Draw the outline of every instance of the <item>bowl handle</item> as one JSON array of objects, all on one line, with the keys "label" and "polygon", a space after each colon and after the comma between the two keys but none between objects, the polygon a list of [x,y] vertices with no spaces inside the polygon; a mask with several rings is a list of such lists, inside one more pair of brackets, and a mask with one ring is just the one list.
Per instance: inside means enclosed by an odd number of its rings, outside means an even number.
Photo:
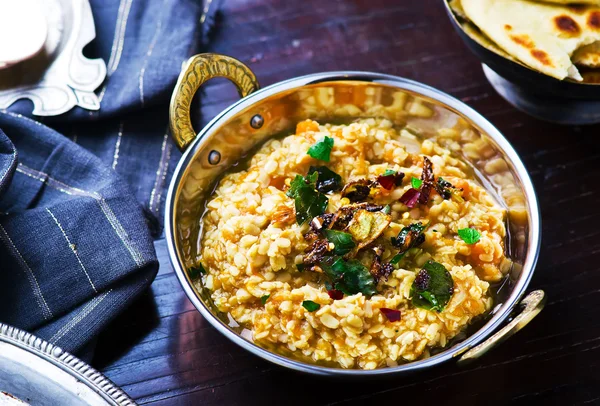
[{"label": "bowl handle", "polygon": [[245,97],[260,88],[256,76],[246,65],[234,58],[220,54],[206,53],[192,56],[182,65],[182,69],[172,95],[169,111],[171,133],[178,147],[183,151],[197,135],[192,126],[190,114],[190,108],[194,95],[201,85],[210,79],[217,77],[225,77],[234,83],[241,97]]},{"label": "bowl handle", "polygon": [[528,294],[519,304],[522,309],[521,313],[500,330],[483,342],[462,354],[458,361],[458,364],[466,364],[470,361],[477,359],[488,351],[508,338],[523,328],[536,316],[541,312],[545,304],[545,293],[541,290],[537,290]]}]

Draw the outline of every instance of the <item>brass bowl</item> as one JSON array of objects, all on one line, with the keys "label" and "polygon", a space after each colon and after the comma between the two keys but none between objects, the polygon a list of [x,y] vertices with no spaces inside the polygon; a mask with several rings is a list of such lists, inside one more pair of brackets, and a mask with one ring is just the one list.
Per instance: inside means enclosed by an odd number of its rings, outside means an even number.
[{"label": "brass bowl", "polygon": [[[323,375],[376,375],[405,372],[424,368],[455,358],[463,362],[474,359],[527,324],[543,308],[544,292],[534,291],[520,302],[534,271],[540,245],[540,220],[537,199],[529,176],[517,154],[501,133],[479,114],[461,102],[431,87],[399,77],[367,72],[335,72],[314,74],[284,81],[260,90],[255,76],[244,64],[230,57],[213,54],[202,54],[192,57],[184,66],[172,97],[170,111],[171,131],[177,144],[184,152],[176,169],[168,191],[165,218],[166,237],[171,261],[181,285],[191,302],[214,327],[238,345],[267,360],[292,369]],[[259,346],[243,336],[231,317],[216,310],[199,277],[190,269],[196,264],[201,233],[200,220],[215,184],[221,174],[255,147],[272,137],[287,131],[292,132],[297,122],[306,119],[345,121],[361,117],[385,117],[400,125],[408,124],[424,130],[424,137],[440,128],[455,127],[469,136],[462,146],[462,159],[472,164],[481,181],[508,210],[510,256],[514,264],[505,282],[496,288],[497,302],[491,314],[471,333],[429,358],[393,367],[371,370],[344,369],[308,363],[282,355]],[[217,116],[198,135],[192,128],[189,113],[192,98],[202,83],[216,76],[226,77],[236,85],[242,98]],[[505,321],[511,313],[515,317],[505,325]],[[523,310],[516,315],[519,302]]]}]

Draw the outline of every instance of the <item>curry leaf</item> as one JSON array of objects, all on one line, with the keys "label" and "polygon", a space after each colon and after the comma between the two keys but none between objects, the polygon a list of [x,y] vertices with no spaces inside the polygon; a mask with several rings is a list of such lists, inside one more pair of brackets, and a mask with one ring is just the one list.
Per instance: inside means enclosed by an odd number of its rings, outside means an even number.
[{"label": "curry leaf", "polygon": [[334,230],[324,229],[323,233],[329,242],[333,243],[335,247],[333,251],[333,255],[339,255],[341,256],[346,254],[353,250],[356,245],[352,238],[351,234],[345,232]]},{"label": "curry leaf", "polygon": [[453,295],[454,283],[451,275],[443,265],[434,261],[428,261],[417,275],[411,287],[410,294],[412,304],[416,307],[439,312],[443,311]]},{"label": "curry leaf", "polygon": [[437,181],[434,186],[439,195],[444,199],[450,199],[454,193],[454,195],[459,196],[462,190],[452,185],[452,184],[441,177],[438,177]]},{"label": "curry leaf", "polygon": [[466,243],[470,245],[476,243],[480,240],[481,236],[479,232],[476,229],[472,228],[466,228],[462,229],[459,229],[458,232],[459,237]]},{"label": "curry leaf", "polygon": [[338,191],[342,189],[342,177],[325,166],[311,166],[309,169],[308,174],[311,175],[315,173],[319,174],[316,182],[316,188],[319,192],[324,193],[333,192]]},{"label": "curry leaf", "polygon": [[295,199],[296,219],[298,224],[301,225],[319,215],[324,213],[328,205],[328,198],[324,195],[314,190],[315,189],[301,188]]},{"label": "curry leaf", "polygon": [[193,266],[189,268],[188,273],[190,277],[190,278],[194,279],[198,278],[201,274],[206,274],[206,271],[201,263],[199,263],[195,266]]},{"label": "curry leaf", "polygon": [[307,221],[321,214],[326,210],[328,203],[328,198],[324,195],[315,190],[318,173],[314,172],[305,178],[298,174],[292,181],[286,195],[295,199],[295,204],[296,220],[299,225],[303,224]]},{"label": "curry leaf", "polygon": [[319,309],[320,307],[320,305],[310,300],[306,300],[302,302],[302,305],[307,311],[312,312],[313,312]]},{"label": "curry leaf", "polygon": [[417,222],[403,228],[396,237],[392,237],[391,240],[392,245],[398,248],[400,248],[401,252],[405,252],[409,249],[417,246],[423,243],[425,239],[424,232],[427,227],[420,222]]},{"label": "curry leaf", "polygon": [[332,265],[322,263],[322,267],[324,271],[332,280],[334,289],[339,290],[348,295],[361,293],[369,297],[376,293],[376,284],[368,269],[358,260],[345,260],[339,257]]},{"label": "curry leaf", "polygon": [[270,296],[271,295],[263,295],[260,299],[262,304],[265,305]]},{"label": "curry leaf", "polygon": [[326,136],[321,140],[315,144],[310,147],[307,153],[309,155],[313,158],[327,162],[331,161],[330,160],[330,154],[334,144],[334,139]]},{"label": "curry leaf", "polygon": [[403,258],[406,253],[407,252],[403,252],[396,254],[389,262],[393,265],[395,265]]}]

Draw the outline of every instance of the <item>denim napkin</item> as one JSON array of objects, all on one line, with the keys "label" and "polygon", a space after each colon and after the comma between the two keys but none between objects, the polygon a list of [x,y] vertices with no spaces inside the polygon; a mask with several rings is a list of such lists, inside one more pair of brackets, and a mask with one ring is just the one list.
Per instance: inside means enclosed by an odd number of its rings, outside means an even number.
[{"label": "denim napkin", "polygon": [[217,8],[217,1],[171,0],[90,0],[96,28],[96,39],[83,50],[89,58],[103,58],[107,64],[108,78],[96,92],[101,99],[101,111],[91,112],[77,107],[63,115],[42,120],[31,116],[31,105],[26,101],[17,102],[6,112],[0,112],[0,321],[25,329],[69,351],[78,352],[142,291],[153,281],[158,266],[152,240],[162,233],[161,221],[166,189],[179,154],[168,133],[168,102],[183,61],[202,50],[206,35]]}]

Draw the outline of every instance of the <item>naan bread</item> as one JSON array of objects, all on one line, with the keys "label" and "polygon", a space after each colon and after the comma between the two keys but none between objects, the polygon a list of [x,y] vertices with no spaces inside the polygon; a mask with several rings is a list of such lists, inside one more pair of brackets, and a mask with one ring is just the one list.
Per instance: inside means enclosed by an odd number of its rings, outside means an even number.
[{"label": "naan bread", "polygon": [[583,47],[575,51],[571,59],[574,64],[578,66],[590,67],[591,68],[596,68],[600,67],[600,40],[589,45]]},{"label": "naan bread", "polygon": [[600,0],[534,0],[536,1],[552,3],[565,5],[578,4],[576,5],[583,4],[600,5]]},{"label": "naan bread", "polygon": [[461,0],[463,10],[469,19],[492,40],[507,52],[534,69],[561,80],[567,77],[581,81],[582,77],[570,58],[574,51],[581,47],[600,40],[600,7],[572,6],[567,7],[521,0]]}]

